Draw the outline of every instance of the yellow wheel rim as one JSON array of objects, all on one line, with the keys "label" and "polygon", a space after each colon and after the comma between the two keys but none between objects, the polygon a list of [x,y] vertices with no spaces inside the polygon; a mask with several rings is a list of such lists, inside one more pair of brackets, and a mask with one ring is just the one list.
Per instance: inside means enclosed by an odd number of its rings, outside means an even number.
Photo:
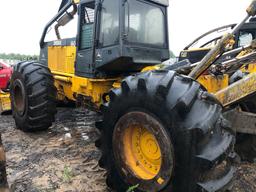
[{"label": "yellow wheel rim", "polygon": [[161,122],[157,117],[145,112],[139,111],[131,111],[121,116],[115,125],[113,132],[112,141],[113,153],[114,157],[113,162],[121,178],[126,183],[130,186],[137,185],[139,190],[144,191],[160,191],[167,185],[171,178],[173,171],[174,159],[172,143],[169,135]]},{"label": "yellow wheel rim", "polygon": [[158,143],[154,135],[150,132],[142,125],[136,124],[137,125],[132,125],[128,127],[125,131],[123,135],[123,147],[124,157],[127,165],[136,176],[142,179],[147,180],[153,179],[159,173],[161,166],[161,151]]}]

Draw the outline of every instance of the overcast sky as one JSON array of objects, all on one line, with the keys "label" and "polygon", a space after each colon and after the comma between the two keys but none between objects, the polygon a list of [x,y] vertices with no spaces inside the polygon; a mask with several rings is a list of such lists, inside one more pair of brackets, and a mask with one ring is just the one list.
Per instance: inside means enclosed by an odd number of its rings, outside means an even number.
[{"label": "overcast sky", "polygon": [[[211,29],[227,24],[239,22],[246,14],[245,11],[251,0],[170,0],[169,17],[169,26],[170,48],[176,54],[195,38],[205,32]],[[10,53],[37,54],[39,53],[39,40],[43,29],[45,25],[57,12],[61,0],[14,0],[10,1],[1,1],[0,18],[0,52]]]}]

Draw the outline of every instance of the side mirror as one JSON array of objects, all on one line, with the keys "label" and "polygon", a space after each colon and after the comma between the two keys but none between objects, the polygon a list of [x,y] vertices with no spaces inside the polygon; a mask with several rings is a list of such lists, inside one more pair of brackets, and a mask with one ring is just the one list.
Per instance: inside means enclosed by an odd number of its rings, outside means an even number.
[{"label": "side mirror", "polygon": [[2,64],[1,66],[0,64],[0,70],[4,69],[3,68]]}]

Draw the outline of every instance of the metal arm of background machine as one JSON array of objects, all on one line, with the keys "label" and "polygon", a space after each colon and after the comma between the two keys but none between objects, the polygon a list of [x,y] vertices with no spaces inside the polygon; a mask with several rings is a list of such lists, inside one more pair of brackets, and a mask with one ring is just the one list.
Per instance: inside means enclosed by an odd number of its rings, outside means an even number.
[{"label": "metal arm of background machine", "polygon": [[43,48],[45,43],[45,41],[44,43],[45,37],[50,26],[60,18],[68,9],[72,6],[73,2],[72,0],[68,0],[70,1],[56,14],[58,15],[56,15],[48,22],[43,31],[43,33],[40,40],[40,47]]},{"label": "metal arm of background machine", "polygon": [[229,28],[231,28],[231,29],[237,25],[235,24],[228,24],[230,25],[226,25],[221,27],[216,28],[205,33],[197,38],[192,42],[185,47],[184,50],[188,50],[190,47],[195,45],[198,41],[204,37],[205,37],[210,34],[217,31]]},{"label": "metal arm of background machine", "polygon": [[[189,74],[192,70],[194,68],[198,65],[200,64],[200,62],[192,63],[190,63],[188,59],[181,61],[171,65],[164,66],[164,69],[169,70],[174,70],[178,72],[178,73],[185,74],[185,75]],[[256,49],[256,40],[254,40],[250,45],[242,46],[238,48],[231,50],[227,52],[223,53],[223,55],[216,60],[213,64],[219,63],[223,63],[222,59],[223,60],[226,61],[230,61],[230,59],[224,59],[228,57],[232,57],[236,55],[242,51],[250,50],[252,49]]]},{"label": "metal arm of background machine", "polygon": [[247,9],[247,15],[231,32],[223,36],[221,39],[214,48],[211,49],[211,50],[202,60],[192,71],[189,75],[190,78],[196,79],[213,64],[225,51],[225,49],[230,43],[233,39],[233,35],[240,29],[249,18],[256,15],[256,0],[253,0],[251,4]]}]

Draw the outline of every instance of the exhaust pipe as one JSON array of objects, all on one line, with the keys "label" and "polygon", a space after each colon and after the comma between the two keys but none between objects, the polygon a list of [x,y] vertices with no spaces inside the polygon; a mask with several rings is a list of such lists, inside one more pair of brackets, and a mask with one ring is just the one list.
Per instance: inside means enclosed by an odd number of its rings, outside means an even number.
[{"label": "exhaust pipe", "polygon": [[59,30],[59,27],[67,25],[71,20],[73,20],[74,17],[77,12],[77,5],[73,3],[72,6],[73,4],[73,10],[71,12],[67,12],[58,20],[56,25],[55,26],[55,31],[57,39],[60,40],[61,38]]}]

